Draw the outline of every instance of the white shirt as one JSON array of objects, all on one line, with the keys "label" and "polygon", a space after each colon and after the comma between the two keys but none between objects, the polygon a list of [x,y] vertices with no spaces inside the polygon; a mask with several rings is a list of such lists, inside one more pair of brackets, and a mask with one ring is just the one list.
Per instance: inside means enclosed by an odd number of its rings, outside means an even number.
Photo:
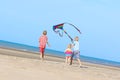
[{"label": "white shirt", "polygon": [[78,41],[74,41],[74,48],[73,46],[74,51],[79,50],[80,49],[80,45]]}]

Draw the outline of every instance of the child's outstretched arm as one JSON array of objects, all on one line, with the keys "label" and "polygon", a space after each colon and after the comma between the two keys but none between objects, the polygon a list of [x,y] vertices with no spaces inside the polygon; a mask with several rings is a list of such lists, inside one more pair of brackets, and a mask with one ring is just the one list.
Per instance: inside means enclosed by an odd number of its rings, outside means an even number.
[{"label": "child's outstretched arm", "polygon": [[48,47],[50,47],[50,44],[47,42]]}]

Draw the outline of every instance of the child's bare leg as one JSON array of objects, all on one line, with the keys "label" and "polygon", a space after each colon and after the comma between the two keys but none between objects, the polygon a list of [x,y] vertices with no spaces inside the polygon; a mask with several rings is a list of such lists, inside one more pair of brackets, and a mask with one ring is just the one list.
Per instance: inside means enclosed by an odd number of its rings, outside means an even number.
[{"label": "child's bare leg", "polygon": [[71,57],[70,61],[70,65],[72,65],[73,61],[74,54],[72,54]]},{"label": "child's bare leg", "polygon": [[42,52],[40,55],[40,59],[42,60]]},{"label": "child's bare leg", "polygon": [[65,62],[67,65],[68,61],[68,57],[66,57],[66,62]]},{"label": "child's bare leg", "polygon": [[40,53],[40,59],[43,58],[41,57],[42,53]]},{"label": "child's bare leg", "polygon": [[67,63],[67,58],[66,56],[65,63]]},{"label": "child's bare leg", "polygon": [[41,56],[41,60],[44,61],[44,53],[42,53]]},{"label": "child's bare leg", "polygon": [[68,61],[69,65],[71,61],[71,57],[69,57]]},{"label": "child's bare leg", "polygon": [[80,66],[82,65],[80,59],[77,59],[78,62]]},{"label": "child's bare leg", "polygon": [[44,61],[44,48],[42,48],[41,53],[41,60]]}]

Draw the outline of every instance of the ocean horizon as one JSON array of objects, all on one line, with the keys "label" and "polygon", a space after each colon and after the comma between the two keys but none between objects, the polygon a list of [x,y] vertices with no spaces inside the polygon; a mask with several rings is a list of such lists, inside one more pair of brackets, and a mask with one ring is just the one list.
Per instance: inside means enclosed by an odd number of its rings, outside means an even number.
[{"label": "ocean horizon", "polygon": [[[24,51],[36,53],[39,53],[39,47],[36,47],[23,44],[12,42],[7,41],[3,40],[0,40],[0,47],[2,48],[6,48],[19,50]],[[88,62],[96,64],[106,65],[109,66],[120,67],[120,62],[113,61],[111,60],[107,60],[98,58],[92,57],[81,55],[80,56],[81,61]],[[48,49],[46,49],[45,52],[47,55],[55,56],[58,57],[65,58],[65,56],[64,52],[54,50]]]}]

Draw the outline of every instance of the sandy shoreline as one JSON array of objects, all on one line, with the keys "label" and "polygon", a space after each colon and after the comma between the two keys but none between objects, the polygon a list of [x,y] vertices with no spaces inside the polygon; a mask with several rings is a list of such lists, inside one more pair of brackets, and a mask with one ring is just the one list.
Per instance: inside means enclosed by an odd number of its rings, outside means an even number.
[{"label": "sandy shoreline", "polygon": [[48,80],[120,80],[120,68],[108,66],[101,65],[84,62],[83,63],[85,67],[83,68],[79,68],[77,64],[74,64],[71,66],[64,64],[64,59],[50,56],[46,56],[46,59],[43,63],[39,58],[39,54],[35,54],[28,52],[13,50],[2,48],[0,48],[0,80],[29,80],[41,80],[39,79]]}]

